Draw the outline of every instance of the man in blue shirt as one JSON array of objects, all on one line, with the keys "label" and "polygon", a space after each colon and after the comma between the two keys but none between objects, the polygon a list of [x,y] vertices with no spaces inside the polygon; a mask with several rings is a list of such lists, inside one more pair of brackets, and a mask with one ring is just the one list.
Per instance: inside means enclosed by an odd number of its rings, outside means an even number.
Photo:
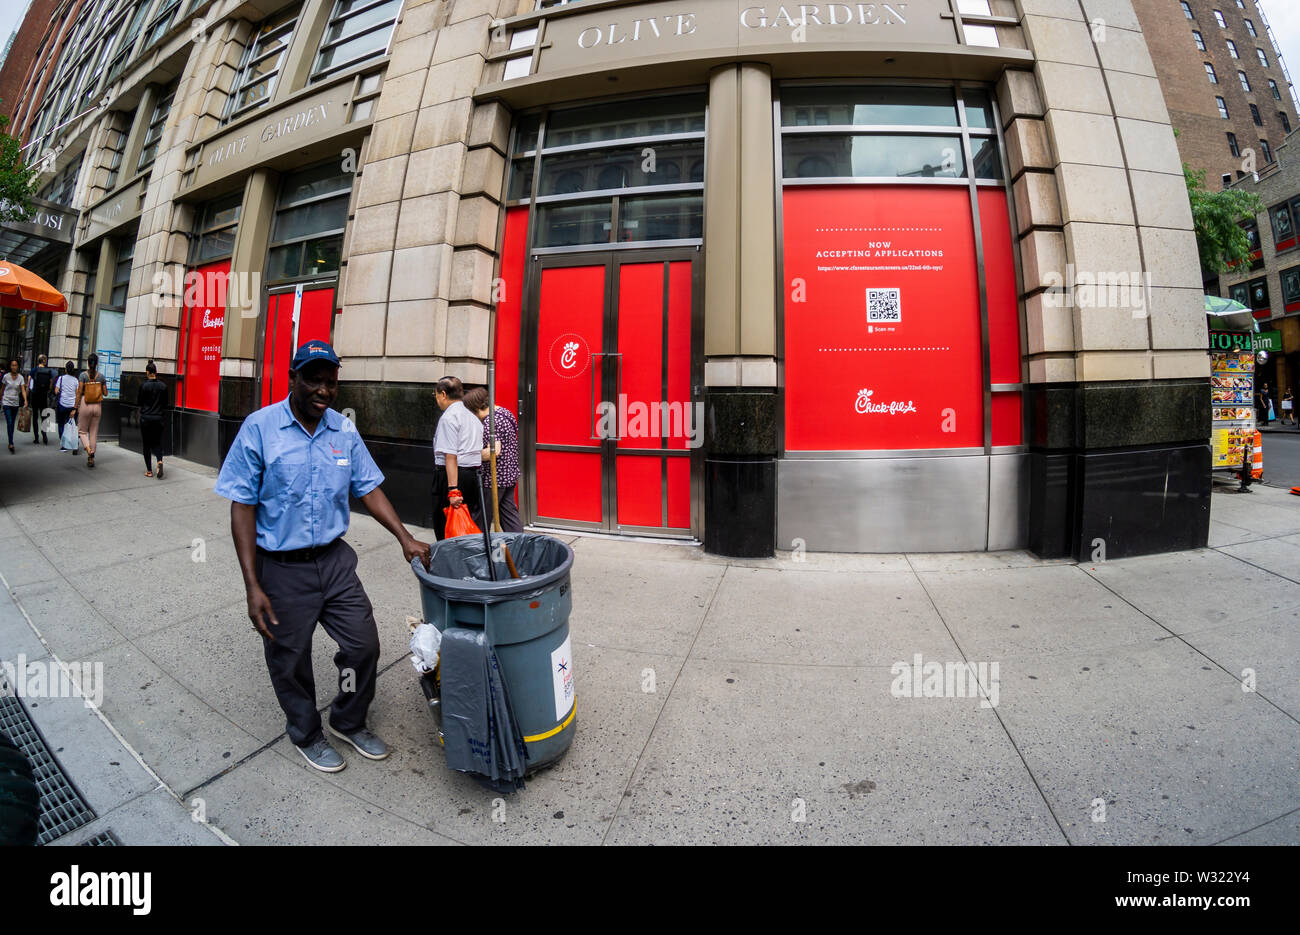
[{"label": "man in blue shirt", "polygon": [[300,346],[291,363],[288,398],[248,415],[224,461],[215,490],[231,501],[231,529],[245,584],[249,618],[262,637],[272,683],[287,719],[287,734],[314,768],[335,773],[347,764],[325,738],[317,706],[311,656],[312,637],[317,621],[338,644],[339,692],[331,705],[329,730],[369,759],[388,757],[386,744],[366,727],[366,715],[374,696],[380,647],[372,606],[356,574],[357,554],[342,538],[349,523],[349,495],[360,499],[371,515],[399,540],[408,563],[417,554],[428,566],[430,546],[411,537],[380,487],[384,479],[352,422],[330,407],[337,395],[339,359],[330,344],[314,340]]}]

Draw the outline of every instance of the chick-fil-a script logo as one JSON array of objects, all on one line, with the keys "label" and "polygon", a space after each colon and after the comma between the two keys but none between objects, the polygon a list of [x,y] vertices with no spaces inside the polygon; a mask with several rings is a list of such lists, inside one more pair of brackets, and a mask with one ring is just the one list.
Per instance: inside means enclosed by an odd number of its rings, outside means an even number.
[{"label": "chick-fil-a script logo", "polygon": [[591,356],[585,340],[579,335],[572,333],[565,333],[556,338],[552,343],[549,354],[550,364],[553,371],[562,378],[570,379],[582,375],[586,370]]},{"label": "chick-fil-a script logo", "polygon": [[917,411],[913,402],[892,401],[888,403],[872,401],[873,390],[864,388],[859,390],[854,407],[857,414],[866,414],[871,413],[893,415],[907,413],[913,413]]}]

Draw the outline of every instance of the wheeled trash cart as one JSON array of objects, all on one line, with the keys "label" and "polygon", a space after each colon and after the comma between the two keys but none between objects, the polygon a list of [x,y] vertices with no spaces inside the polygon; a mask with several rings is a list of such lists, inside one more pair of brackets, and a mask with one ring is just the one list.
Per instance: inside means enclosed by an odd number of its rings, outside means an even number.
[{"label": "wheeled trash cart", "polygon": [[[424,619],[441,633],[439,661],[435,670],[421,675],[421,685],[438,725],[449,767],[497,779],[498,770],[508,779],[518,778],[556,761],[571,745],[576,729],[576,695],[569,626],[573,550],[560,539],[533,533],[493,533],[491,539],[497,580],[490,580],[484,541],[480,536],[461,536],[434,543],[428,571],[416,558],[410,565],[420,583]],[[506,547],[520,577],[512,577],[502,545]]]}]

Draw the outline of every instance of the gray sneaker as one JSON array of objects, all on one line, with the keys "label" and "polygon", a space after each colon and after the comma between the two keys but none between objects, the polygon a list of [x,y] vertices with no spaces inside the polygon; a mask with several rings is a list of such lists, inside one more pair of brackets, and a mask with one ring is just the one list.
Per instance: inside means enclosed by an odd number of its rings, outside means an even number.
[{"label": "gray sneaker", "polygon": [[360,755],[373,760],[383,760],[389,756],[389,750],[386,744],[376,735],[364,727],[346,734],[330,726],[328,728],[331,733],[350,744]]},{"label": "gray sneaker", "polygon": [[309,764],[320,771],[333,773],[345,769],[346,763],[336,749],[331,746],[329,742],[323,738],[307,746],[297,747]]}]

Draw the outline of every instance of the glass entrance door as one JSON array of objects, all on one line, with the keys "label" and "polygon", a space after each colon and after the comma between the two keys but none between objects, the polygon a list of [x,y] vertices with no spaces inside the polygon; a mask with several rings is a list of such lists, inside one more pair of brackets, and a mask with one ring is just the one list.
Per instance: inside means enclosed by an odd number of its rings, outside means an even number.
[{"label": "glass entrance door", "polygon": [[535,524],[633,534],[688,537],[695,533],[697,490],[692,458],[702,440],[702,405],[695,401],[698,380],[692,350],[699,346],[695,309],[695,250],[655,250],[618,253],[542,257],[536,271],[528,373],[530,425],[524,427],[532,447],[529,517]]}]

